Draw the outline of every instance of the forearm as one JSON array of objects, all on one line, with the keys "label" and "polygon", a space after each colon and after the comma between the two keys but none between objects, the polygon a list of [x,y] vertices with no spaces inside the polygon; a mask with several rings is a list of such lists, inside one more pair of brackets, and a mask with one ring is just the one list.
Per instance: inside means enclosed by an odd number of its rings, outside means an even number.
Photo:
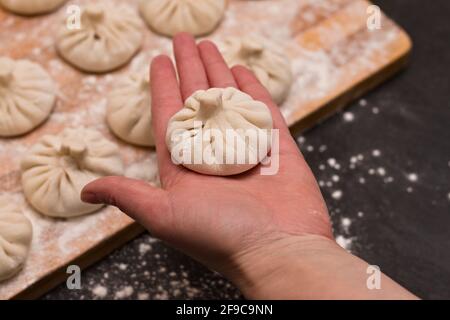
[{"label": "forearm", "polygon": [[367,273],[368,264],[362,260],[350,254],[338,246],[334,241],[322,237],[307,236],[303,237],[290,237],[278,240],[261,250],[257,250],[247,255],[243,255],[240,262],[240,275],[234,280],[247,298],[252,299],[418,299],[384,274],[380,274],[380,288],[368,289],[367,280],[371,275]]}]

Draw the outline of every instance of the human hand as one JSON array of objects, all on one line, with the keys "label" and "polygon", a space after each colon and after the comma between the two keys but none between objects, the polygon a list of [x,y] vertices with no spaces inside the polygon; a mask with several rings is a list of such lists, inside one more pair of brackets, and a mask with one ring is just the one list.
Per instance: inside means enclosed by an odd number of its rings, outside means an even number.
[{"label": "human hand", "polygon": [[[103,203],[116,206],[146,227],[152,234],[184,252],[212,269],[219,271],[237,284],[247,297],[282,297],[285,284],[276,277],[283,276],[283,267],[291,258],[303,264],[319,252],[330,256],[347,254],[334,243],[326,206],[313,175],[292,138],[278,107],[274,104],[268,92],[250,71],[240,65],[229,70],[215,44],[209,41],[202,41],[198,46],[190,35],[183,33],[174,37],[174,51],[180,83],[178,85],[175,68],[168,56],[158,56],[153,60],[151,68],[152,117],[162,189],[155,188],[144,182],[121,177],[106,177],[95,181],[86,186],[82,193],[82,200],[91,203]],[[211,87],[234,87],[265,103],[272,112],[274,127],[279,130],[279,172],[272,176],[260,175],[258,167],[238,176],[222,177],[201,175],[174,164],[166,147],[165,138],[168,121],[183,105],[183,101],[196,91],[209,89]]]}]

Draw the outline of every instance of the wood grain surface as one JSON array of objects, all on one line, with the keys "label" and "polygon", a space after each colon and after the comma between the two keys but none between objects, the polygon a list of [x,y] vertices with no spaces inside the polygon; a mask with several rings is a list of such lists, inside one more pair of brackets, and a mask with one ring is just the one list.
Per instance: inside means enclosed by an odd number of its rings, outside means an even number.
[{"label": "wood grain surface", "polygon": [[[94,1],[70,1],[55,13],[31,18],[17,16],[0,9],[0,56],[32,60],[44,66],[58,85],[58,101],[48,121],[31,133],[22,137],[11,139],[0,139],[0,193],[8,194],[23,207],[24,212],[32,222],[34,230],[33,240],[29,258],[22,272],[10,280],[0,283],[0,299],[25,298],[36,298],[67,278],[66,267],[73,263],[85,268],[141,232],[142,228],[115,208],[109,207],[89,216],[68,220],[47,218],[34,211],[26,202],[21,192],[20,177],[20,160],[30,147],[44,134],[54,134],[66,127],[85,126],[95,128],[120,146],[126,166],[136,164],[144,170],[152,170],[156,166],[154,150],[133,147],[120,141],[110,133],[105,123],[106,95],[120,76],[129,72],[145,72],[152,57],[161,53],[171,54],[171,40],[154,34],[143,25],[145,40],[142,49],[126,67],[111,73],[102,75],[93,75],[80,72],[61,60],[54,49],[55,35],[66,15],[66,9],[69,4],[83,4]],[[250,1],[230,0],[227,13],[221,26],[209,37],[220,44],[226,37],[247,34],[259,34],[280,46],[291,59],[295,79],[290,95],[281,108],[286,120],[293,130],[310,128],[389,77],[405,65],[411,48],[411,42],[405,32],[387,17],[382,16],[382,26],[380,30],[369,31],[366,25],[369,2],[362,0],[284,0]],[[137,7],[137,1],[103,0],[112,5],[116,3]]]}]

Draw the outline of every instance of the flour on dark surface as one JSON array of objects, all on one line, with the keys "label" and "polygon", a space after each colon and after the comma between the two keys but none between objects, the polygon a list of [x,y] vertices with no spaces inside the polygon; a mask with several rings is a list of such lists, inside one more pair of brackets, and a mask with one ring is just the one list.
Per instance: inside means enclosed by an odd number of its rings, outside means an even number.
[{"label": "flour on dark surface", "polygon": [[115,252],[94,266],[82,272],[82,290],[68,290],[63,285],[46,295],[43,299],[112,299],[121,300],[125,299],[148,300],[189,299],[238,299],[242,297],[238,290],[222,277],[216,273],[209,271],[191,259],[168,247],[163,243],[153,238],[146,233]]}]

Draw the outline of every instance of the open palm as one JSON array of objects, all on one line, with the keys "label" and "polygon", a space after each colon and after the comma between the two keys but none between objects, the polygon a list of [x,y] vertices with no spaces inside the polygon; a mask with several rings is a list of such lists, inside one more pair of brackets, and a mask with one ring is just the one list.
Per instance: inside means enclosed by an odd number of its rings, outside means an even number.
[{"label": "open palm", "polygon": [[[162,189],[155,188],[143,182],[122,177],[106,177],[93,182],[83,190],[82,197],[83,201],[112,204],[116,206],[141,223],[155,235],[210,267],[224,273],[230,272],[239,257],[256,250],[267,242],[282,238],[287,235],[315,235],[327,238],[332,238],[327,209],[315,180],[292,138],[280,112],[267,91],[249,70],[239,65],[229,70],[217,48],[212,42],[204,41],[197,45],[189,34],[178,34],[174,40],[174,49],[179,79],[178,83],[175,69],[168,56],[157,56],[151,64],[152,114]],[[238,176],[222,177],[201,175],[173,164],[165,142],[165,136],[168,122],[171,116],[182,108],[184,100],[197,90],[205,90],[211,87],[234,87],[265,103],[271,110],[275,128],[280,130],[279,172],[273,176],[261,175],[258,167]]]}]

